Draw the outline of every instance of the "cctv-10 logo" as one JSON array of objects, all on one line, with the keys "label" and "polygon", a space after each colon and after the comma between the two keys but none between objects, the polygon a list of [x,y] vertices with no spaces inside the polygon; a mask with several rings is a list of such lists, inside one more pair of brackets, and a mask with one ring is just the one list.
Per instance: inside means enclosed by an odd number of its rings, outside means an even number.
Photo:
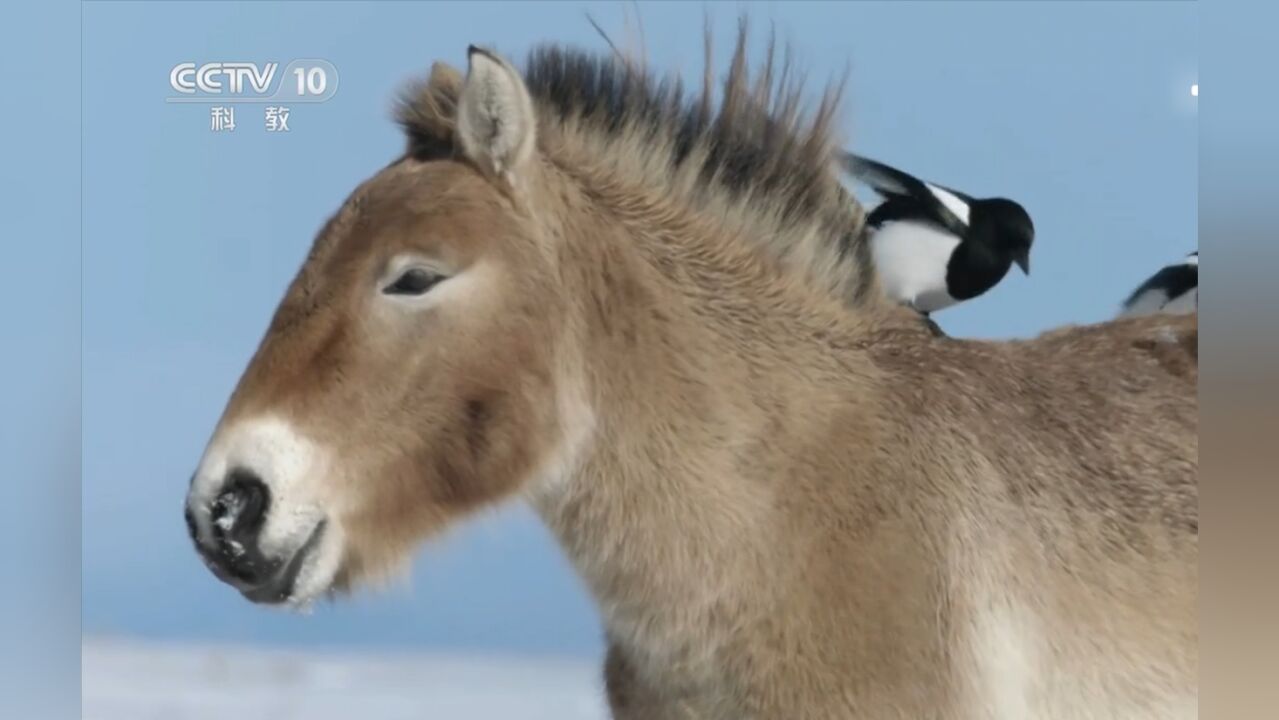
[{"label": "cctv-10 logo", "polygon": [[236,102],[307,103],[324,102],[335,94],[338,83],[337,69],[328,60],[293,60],[280,72],[277,62],[182,62],[174,65],[169,74],[170,86],[178,95],[165,98],[169,102],[206,102],[229,103]]}]

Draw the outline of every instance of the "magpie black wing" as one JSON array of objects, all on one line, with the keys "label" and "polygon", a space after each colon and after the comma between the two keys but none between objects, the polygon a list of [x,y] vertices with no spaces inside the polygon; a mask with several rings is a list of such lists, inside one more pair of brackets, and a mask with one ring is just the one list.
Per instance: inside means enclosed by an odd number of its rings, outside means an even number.
[{"label": "magpie black wing", "polygon": [[847,172],[868,185],[882,196],[919,196],[927,192],[926,186],[918,178],[868,158],[845,152],[842,156],[842,163]]},{"label": "magpie black wing", "polygon": [[[868,185],[886,200],[875,211],[888,204],[879,218],[880,223],[892,219],[905,219],[901,215],[908,214],[912,219],[931,222],[960,237],[966,233],[966,224],[945,206],[923,181],[913,176],[879,162],[847,152],[841,155],[842,166],[849,174]],[[871,212],[868,222],[874,223],[875,212]],[[967,196],[945,189],[966,200]]]},{"label": "magpie black wing", "polygon": [[905,221],[934,226],[939,230],[944,231],[949,230],[935,214],[926,202],[922,202],[913,196],[906,195],[888,194],[883,201],[876,205],[866,217],[866,224],[871,227],[878,228],[886,223],[898,221]]},{"label": "magpie black wing", "polygon": [[1134,290],[1123,303],[1124,310],[1131,309],[1145,294],[1156,291],[1162,291],[1168,299],[1178,297],[1197,287],[1197,266],[1190,264],[1178,264],[1165,267],[1154,274]]}]

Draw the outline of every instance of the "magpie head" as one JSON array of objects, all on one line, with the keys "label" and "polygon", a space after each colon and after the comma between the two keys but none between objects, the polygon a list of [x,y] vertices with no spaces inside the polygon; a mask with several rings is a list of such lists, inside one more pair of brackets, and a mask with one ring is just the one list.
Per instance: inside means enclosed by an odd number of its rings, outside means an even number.
[{"label": "magpie head", "polygon": [[1006,198],[995,198],[981,201],[981,216],[990,225],[992,239],[998,249],[1013,261],[1025,274],[1029,275],[1029,256],[1034,237],[1034,227],[1030,216],[1020,204]]}]

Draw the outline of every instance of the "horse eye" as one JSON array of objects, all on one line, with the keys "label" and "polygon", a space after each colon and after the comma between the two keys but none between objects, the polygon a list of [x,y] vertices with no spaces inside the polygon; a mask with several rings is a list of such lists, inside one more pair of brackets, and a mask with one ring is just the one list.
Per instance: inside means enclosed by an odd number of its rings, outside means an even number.
[{"label": "horse eye", "polygon": [[423,294],[445,278],[443,276],[422,268],[410,268],[402,273],[394,282],[383,288],[382,293],[390,295],[403,295],[414,296]]}]

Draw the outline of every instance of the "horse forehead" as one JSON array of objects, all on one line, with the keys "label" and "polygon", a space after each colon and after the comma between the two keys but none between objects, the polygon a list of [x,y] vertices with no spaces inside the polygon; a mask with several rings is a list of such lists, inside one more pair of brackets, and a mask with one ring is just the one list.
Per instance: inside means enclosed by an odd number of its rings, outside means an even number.
[{"label": "horse forehead", "polygon": [[421,160],[406,158],[388,165],[367,181],[362,189],[365,197],[404,202],[415,199],[434,197],[444,199],[464,197],[471,198],[492,196],[496,198],[498,194],[491,184],[472,168],[462,162],[449,159],[438,160]]},{"label": "horse forehead", "polygon": [[484,180],[458,163],[405,161],[402,165],[386,169],[359,189],[350,201],[361,220],[351,225],[354,231],[393,236],[405,233],[419,233],[424,229],[441,224],[499,220],[507,215],[501,195]]},{"label": "horse forehead", "polygon": [[370,242],[396,236],[398,231],[412,229],[427,219],[438,220],[457,204],[456,200],[464,195],[456,183],[447,182],[447,178],[425,176],[402,163],[388,167],[363,183],[354,190],[317,238],[317,245],[334,245],[354,236],[362,247]]}]

